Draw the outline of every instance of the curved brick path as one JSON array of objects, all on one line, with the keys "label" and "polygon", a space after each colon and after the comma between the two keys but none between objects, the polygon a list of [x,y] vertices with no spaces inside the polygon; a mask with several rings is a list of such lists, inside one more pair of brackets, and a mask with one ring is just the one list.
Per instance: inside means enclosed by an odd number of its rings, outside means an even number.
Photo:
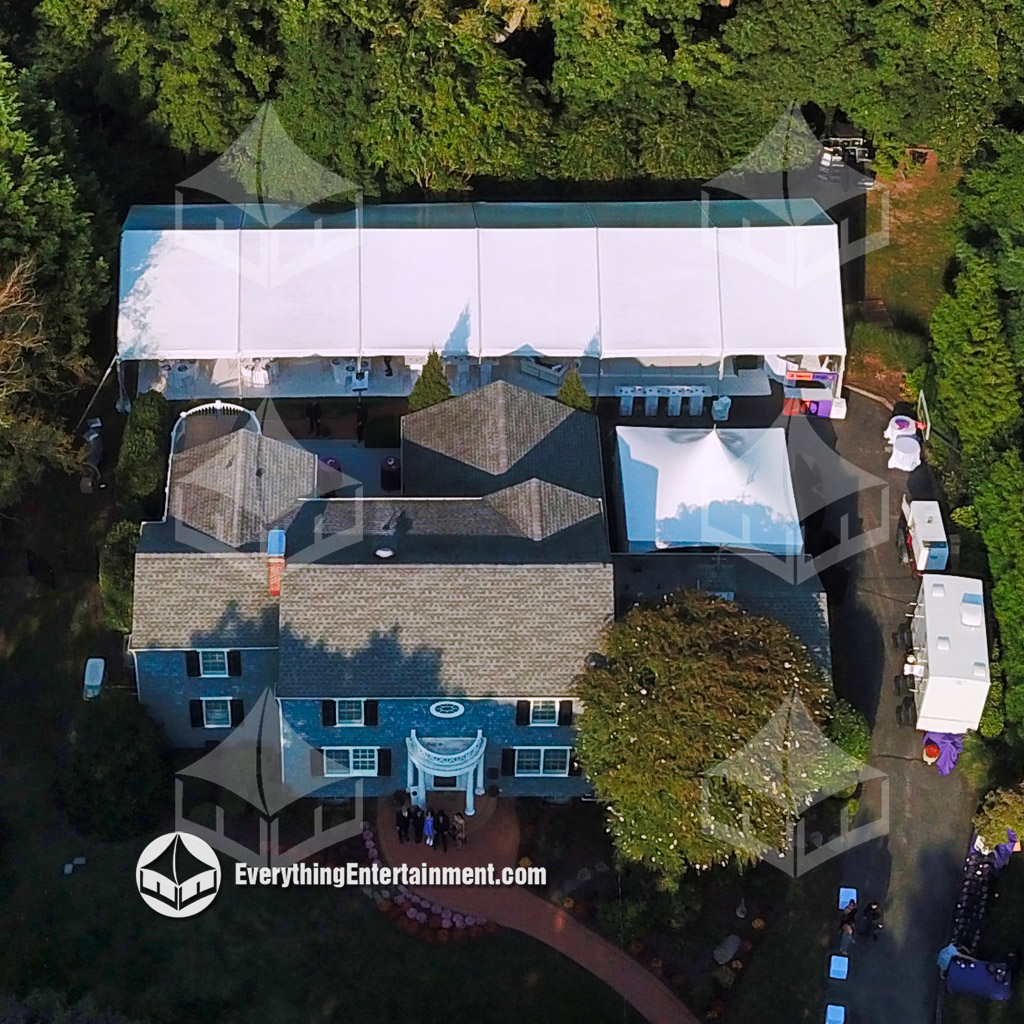
[{"label": "curved brick path", "polygon": [[[559,908],[520,887],[419,887],[417,893],[461,913],[481,916],[540,940],[585,968],[616,991],[652,1024],[700,1024],[697,1017],[662,983],[622,950],[595,934]],[[511,800],[487,801],[482,797],[476,818],[469,819],[469,843],[458,853],[450,846],[447,855],[415,843],[399,844],[395,828],[393,804],[386,800],[378,800],[377,834],[384,861],[391,865],[423,863],[462,866],[494,865],[496,870],[516,864],[519,844],[519,826]]]}]

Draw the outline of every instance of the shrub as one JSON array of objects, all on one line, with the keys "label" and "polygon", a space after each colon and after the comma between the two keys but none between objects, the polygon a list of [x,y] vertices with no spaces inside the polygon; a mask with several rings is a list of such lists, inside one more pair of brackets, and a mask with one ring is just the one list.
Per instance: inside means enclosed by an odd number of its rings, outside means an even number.
[{"label": "shrub", "polygon": [[139,525],[133,521],[124,520],[117,523],[108,534],[101,549],[99,559],[99,586],[107,625],[112,629],[125,633],[131,633],[132,618],[134,571],[134,558],[139,536]]},{"label": "shrub", "polygon": [[861,761],[866,760],[870,750],[871,733],[867,721],[861,713],[845,700],[841,699],[837,701],[827,727],[828,737],[848,754]]},{"label": "shrub", "polygon": [[166,480],[169,424],[170,414],[165,398],[157,392],[148,392],[135,399],[125,427],[115,471],[116,482],[124,496],[142,502],[153,497],[163,486]]},{"label": "shrub", "polygon": [[414,412],[431,407],[452,397],[451,388],[445,375],[443,363],[440,356],[436,350],[431,350],[421,373],[414,385],[409,398],[409,410]]},{"label": "shrub", "polygon": [[621,945],[626,946],[641,939],[649,931],[648,910],[645,900],[628,898],[603,902],[597,907],[597,922],[602,931]]},{"label": "shrub", "polygon": [[567,372],[557,393],[557,400],[566,406],[588,412],[593,411],[593,401],[587,392],[576,367],[572,366]]},{"label": "shrub", "polygon": [[953,509],[950,514],[951,521],[957,526],[962,529],[971,530],[977,530],[979,525],[979,518],[976,510],[973,505],[965,505]]},{"label": "shrub", "polygon": [[996,755],[994,749],[977,732],[971,731],[964,736],[963,751],[958,760],[958,768],[968,782],[976,791],[981,792],[988,790],[992,783],[996,766]]},{"label": "shrub", "polygon": [[974,819],[974,826],[982,840],[990,849],[995,846],[1006,841],[1006,833],[1008,829],[1014,830],[1018,835],[1024,834],[1024,782],[1013,788],[998,789],[988,795]]},{"label": "shrub", "polygon": [[996,738],[1004,731],[1004,686],[1001,678],[997,678],[995,671],[992,671],[992,680],[980,721],[979,728],[980,734],[987,738]]},{"label": "shrub", "polygon": [[71,721],[66,744],[67,758],[58,775],[57,794],[61,805],[75,829],[86,836],[109,841],[122,841],[144,834],[153,828],[170,805],[171,775],[164,753],[166,744],[162,733],[135,699],[123,694],[103,693],[99,698],[78,705]]}]

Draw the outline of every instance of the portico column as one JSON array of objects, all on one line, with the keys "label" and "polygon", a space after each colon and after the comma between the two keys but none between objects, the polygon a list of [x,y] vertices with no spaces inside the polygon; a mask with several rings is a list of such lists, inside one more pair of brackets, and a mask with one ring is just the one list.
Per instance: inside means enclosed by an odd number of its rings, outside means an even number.
[{"label": "portico column", "polygon": [[413,787],[414,765],[411,755],[407,754],[407,782],[406,789],[411,795]]},{"label": "portico column", "polygon": [[472,816],[475,814],[474,797],[474,780],[475,772],[471,769],[466,774],[467,783],[466,784],[466,807],[465,812],[467,816]]},{"label": "portico column", "polygon": [[484,782],[484,764],[482,756],[475,769],[476,781],[476,795],[483,795],[485,791]]}]

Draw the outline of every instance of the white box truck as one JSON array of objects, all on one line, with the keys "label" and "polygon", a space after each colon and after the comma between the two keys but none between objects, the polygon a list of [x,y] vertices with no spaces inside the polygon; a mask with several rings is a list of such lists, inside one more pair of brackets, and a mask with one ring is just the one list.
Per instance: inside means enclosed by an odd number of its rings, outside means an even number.
[{"label": "white box truck", "polygon": [[954,576],[926,576],[922,580],[911,624],[912,651],[904,671],[915,679],[913,690],[918,730],[960,734],[978,727],[990,684],[988,646],[982,585],[979,580]]}]

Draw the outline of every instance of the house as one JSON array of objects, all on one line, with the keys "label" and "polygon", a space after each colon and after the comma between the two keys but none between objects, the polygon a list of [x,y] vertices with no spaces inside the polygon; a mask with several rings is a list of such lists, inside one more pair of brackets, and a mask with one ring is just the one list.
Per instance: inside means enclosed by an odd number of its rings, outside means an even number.
[{"label": "house", "polygon": [[129,212],[121,236],[117,367],[124,390],[162,390],[170,399],[311,398],[318,396],[408,396],[431,349],[440,352],[456,395],[502,379],[551,396],[574,364],[591,395],[618,399],[625,413],[638,401],[647,414],[663,403],[671,414],[699,413],[708,397],[765,395],[783,385],[789,398],[837,416],[846,351],[840,282],[838,228],[812,199],[673,202],[395,204],[328,213],[225,205],[137,206]]},{"label": "house", "polygon": [[[269,690],[280,705],[284,779],[324,776],[323,796],[382,795],[406,788],[421,805],[432,791],[461,790],[472,814],[475,798],[494,785],[502,794],[567,799],[587,790],[572,752],[577,704],[572,683],[614,612],[614,579],[604,507],[597,419],[505,382],[499,381],[403,419],[402,460],[407,484],[401,497],[334,497],[338,481],[302,447],[264,436],[243,410],[221,407],[222,420],[201,409],[182,415],[172,448],[165,519],[143,525],[136,560],[132,653],[141,701],[178,747],[203,748],[222,739]],[[266,538],[285,534],[285,566],[271,568]]]}]

